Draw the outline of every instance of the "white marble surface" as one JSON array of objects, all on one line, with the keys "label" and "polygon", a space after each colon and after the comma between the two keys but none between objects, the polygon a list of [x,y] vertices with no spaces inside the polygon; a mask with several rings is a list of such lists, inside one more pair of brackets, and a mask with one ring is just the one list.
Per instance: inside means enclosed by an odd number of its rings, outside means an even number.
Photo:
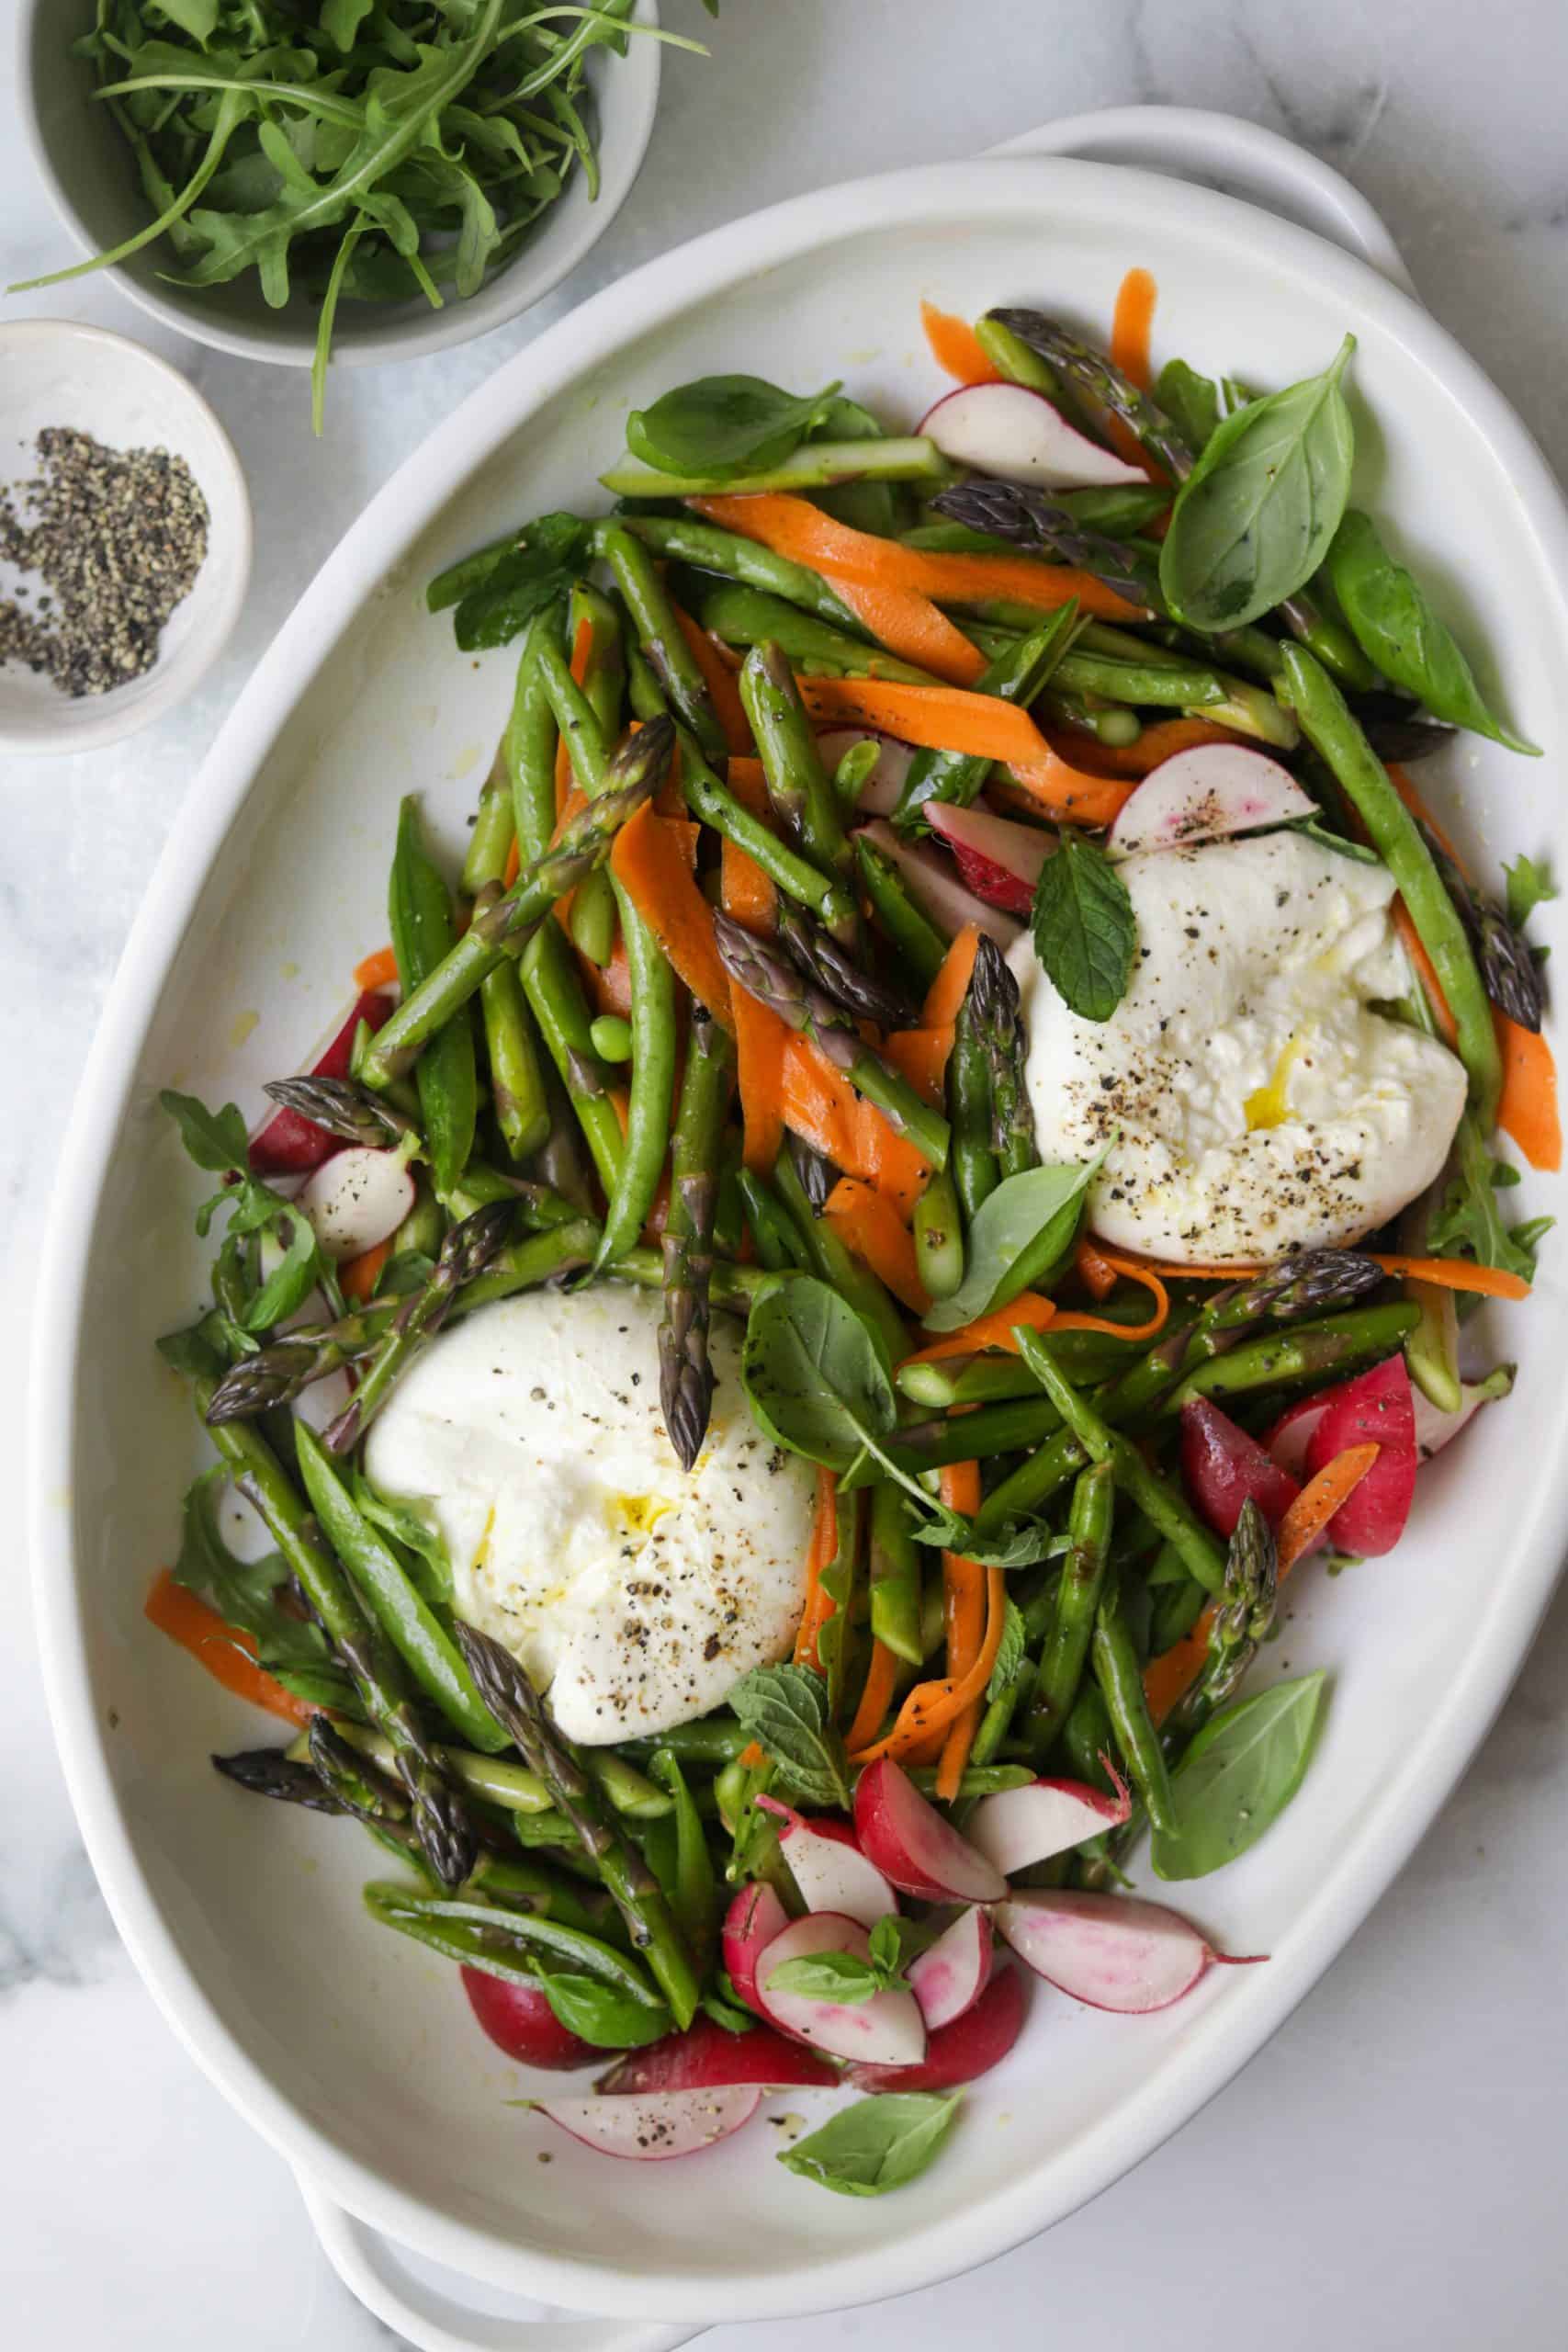
[{"label": "white marble surface", "polygon": [[[1149,99],[1222,107],[1288,131],[1348,172],[1386,215],[1432,308],[1477,353],[1568,472],[1561,353],[1568,295],[1568,187],[1561,130],[1568,28],[1561,0],[1518,0],[1484,18],[1461,0],[1323,0],[1310,12],[1252,0],[726,0],[710,63],[675,55],[638,198],[574,281],[526,321],[463,351],[334,382],[329,439],[310,444],[301,381],[156,338],[209,394],[236,441],[258,500],[257,565],[249,607],[229,651],[194,704],[131,743],[74,763],[11,763],[1,776],[0,981],[10,1079],[0,1135],[0,1252],[6,1320],[0,1384],[10,1573],[0,1578],[0,2265],[7,2341],[62,2351],[176,2352],[220,2341],[228,2352],[361,2352],[388,2333],[347,2300],[320,2256],[287,2171],[194,2071],[133,1977],[96,1891],[58,1777],[32,1657],[19,1499],[28,1294],[58,1144],[82,1055],[164,833],[221,715],[299,589],[372,490],[461,395],[571,300],[685,235],[771,199],[860,172],[970,152],[1058,113]],[[1562,2342],[1560,2091],[1568,2064],[1568,1894],[1556,1855],[1568,1785],[1568,1596],[1562,1597],[1498,1727],[1405,1874],[1287,2030],[1186,2132],[1089,2211],[976,2279],[834,2319],[720,2331],[713,2352],[931,2346],[984,2330],[1208,2352],[1264,2339],[1278,2352],[1333,2343],[1456,2352],[1477,2342],[1540,2352]],[[0,279],[27,277],[65,252],[21,153],[9,87],[0,83]],[[90,280],[6,306],[152,333],[111,286]],[[696,0],[667,0],[667,22],[708,30]]]}]

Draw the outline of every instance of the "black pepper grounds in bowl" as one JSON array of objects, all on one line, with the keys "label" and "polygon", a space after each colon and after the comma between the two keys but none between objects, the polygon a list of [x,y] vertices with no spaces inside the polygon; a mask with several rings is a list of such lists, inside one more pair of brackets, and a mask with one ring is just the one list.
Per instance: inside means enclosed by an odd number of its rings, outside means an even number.
[{"label": "black pepper grounds in bowl", "polygon": [[161,629],[193,585],[207,553],[209,518],[206,502],[186,461],[160,447],[113,451],[81,431],[59,426],[39,432],[36,444],[39,474],[0,490],[0,560],[37,576],[41,587],[33,599],[24,584],[14,601],[0,601],[0,662],[20,662],[73,697],[104,694],[146,673],[157,662]]}]

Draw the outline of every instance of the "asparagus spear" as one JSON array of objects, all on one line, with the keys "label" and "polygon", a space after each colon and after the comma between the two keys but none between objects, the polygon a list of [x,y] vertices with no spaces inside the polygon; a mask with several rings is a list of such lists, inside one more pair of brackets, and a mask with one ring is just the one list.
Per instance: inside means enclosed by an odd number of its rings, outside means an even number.
[{"label": "asparagus spear", "polygon": [[500,1645],[470,1625],[457,1622],[454,1633],[482,1697],[572,1825],[584,1851],[592,1859],[637,1951],[643,1953],[682,2030],[693,2021],[700,1996],[700,1986],[670,1908],[650,1869],[608,1815],[598,1792],[571,1748],[550,1729],[541,1702],[520,1666]]},{"label": "asparagus spear", "polygon": [[879,1109],[897,1132],[906,1136],[925,1159],[939,1169],[945,1164],[949,1141],[948,1121],[931,1108],[900,1072],[863,1042],[854,1022],[817,986],[769,944],[721,913],[715,913],[715,932],[720,956],[733,980],[780,1015],[788,1025],[813,1040],[849,1080],[851,1085]]},{"label": "asparagus spear", "polygon": [[265,1747],[225,1755],[213,1755],[210,1759],[216,1770],[249,1792],[336,1816],[345,1811],[344,1804],[323,1781],[310,1764],[293,1758],[285,1748]]},{"label": "asparagus spear", "polygon": [[1042,1651],[1028,1726],[1030,1743],[1037,1759],[1043,1760],[1066,1721],[1083,1677],[1107,1570],[1115,1495],[1114,1481],[1109,1465],[1097,1464],[1080,1473],[1074,1493],[1068,1526],[1070,1544]]},{"label": "asparagus spear", "polygon": [[625,515],[617,525],[647,545],[658,557],[691,566],[703,574],[716,574],[783,600],[858,638],[861,624],[819,574],[745,537],[705,523],[693,514],[683,513],[674,516]]},{"label": "asparagus spear", "polygon": [[715,1385],[708,1352],[709,1288],[713,1260],[713,1229],[717,1190],[719,1144],[728,1105],[735,1052],[725,1032],[701,1005],[693,1006],[686,1064],[672,1139],[670,1200],[663,1238],[663,1307],[659,1334],[661,1408],[675,1453],[688,1471],[694,1467],[707,1429]]},{"label": "asparagus spear", "polygon": [[423,1142],[416,1119],[386,1099],[348,1080],[303,1075],[267,1081],[263,1090],[276,1103],[299,1114],[347,1144],[374,1148],[392,1148],[411,1138],[423,1157]]},{"label": "asparagus spear", "polygon": [[1122,1600],[1119,1577],[1113,1571],[1101,1596],[1094,1625],[1092,1654],[1095,1674],[1125,1768],[1152,1823],[1168,1835],[1175,1831],[1177,1816],[1166,1756],[1150,1717],[1143,1687],[1141,1666]]},{"label": "asparagus spear", "polygon": [[409,1294],[400,1304],[355,1395],[326,1432],[323,1442],[329,1453],[345,1454],[357,1443],[423,1340],[434,1335],[449,1315],[458,1293],[491,1264],[506,1241],[513,1220],[512,1204],[503,1201],[480,1208],[448,1229],[431,1276],[419,1291]]},{"label": "asparagus spear", "polygon": [[1011,481],[975,480],[942,492],[932,503],[934,510],[969,527],[1032,548],[1045,548],[1060,560],[1093,575],[1131,604],[1157,613],[1165,610],[1158,588],[1157,560],[1122,542],[1087,529],[1045,492]]},{"label": "asparagus spear", "polygon": [[1228,1702],[1271,1628],[1277,1602],[1278,1553],[1274,1536],[1255,1500],[1247,1498],[1228,1547],[1224,1585],[1212,1621],[1207,1655],[1196,1679],[1162,1726],[1168,1747],[1183,1747],[1219,1708]]},{"label": "asparagus spear", "polygon": [[803,971],[828,995],[855,1018],[868,1020],[886,1031],[914,1026],[919,1023],[919,1010],[901,991],[864,972],[840,944],[798,905],[786,901],[780,904],[775,932]]},{"label": "asparagus spear", "polygon": [[727,740],[704,676],[680,627],[675,609],[648,546],[615,524],[604,526],[596,536],[599,552],[609,565],[633,622],[642,653],[653,670],[670,705],[710,761],[727,758]]},{"label": "asparagus spear", "polygon": [[1024,1075],[1025,1041],[1018,984],[995,941],[982,933],[977,944],[968,998],[971,1019],[988,1062],[990,1085],[991,1140],[1002,1179],[1037,1166],[1039,1156]]}]

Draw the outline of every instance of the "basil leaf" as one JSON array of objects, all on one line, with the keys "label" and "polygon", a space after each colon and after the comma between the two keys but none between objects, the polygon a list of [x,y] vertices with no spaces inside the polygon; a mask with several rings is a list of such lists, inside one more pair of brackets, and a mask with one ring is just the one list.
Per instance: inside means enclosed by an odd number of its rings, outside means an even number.
[{"label": "basil leaf", "polygon": [[248,1147],[244,1120],[237,1106],[231,1102],[215,1114],[197,1099],[165,1089],[158,1096],[162,1107],[175,1120],[186,1151],[197,1166],[209,1172],[224,1174],[248,1166]]},{"label": "basil leaf", "polygon": [[[863,480],[842,482],[813,494],[811,503],[845,526],[881,537],[897,537],[903,523],[918,512],[907,486],[892,481]],[[826,400],[807,438],[834,442],[886,438],[884,429],[874,415],[855,401],[840,396]]]},{"label": "basil leaf", "polygon": [[673,2018],[663,2004],[654,2006],[637,2000],[600,1980],[585,1974],[550,1972],[538,1968],[539,1984],[559,2023],[583,2040],[604,2049],[633,2049],[656,2041],[672,2030]]},{"label": "basil leaf", "polygon": [[1547,867],[1524,854],[1511,865],[1505,864],[1506,911],[1509,923],[1516,930],[1521,931],[1537,906],[1557,898],[1558,892]]},{"label": "basil leaf", "polygon": [[881,1974],[872,1962],[854,1954],[830,1951],[782,1962],[770,1973],[765,1989],[846,2006],[859,2006],[870,2000],[881,1987]]},{"label": "basil leaf", "polygon": [[1022,1613],[1010,1598],[1006,1604],[1002,1636],[986,1694],[988,1702],[998,1699],[1008,1690],[1024,1659],[1026,1642],[1026,1632]]},{"label": "basil leaf", "polygon": [[1155,390],[1156,404],[1169,416],[1195,454],[1201,456],[1219,426],[1222,416],[1219,386],[1191,368],[1186,361],[1177,358],[1168,362],[1160,373]]},{"label": "basil leaf", "polygon": [[1489,711],[1461,647],[1412,572],[1388,554],[1371,518],[1356,509],[1344,514],[1326,558],[1329,581],[1354,636],[1371,662],[1393,683],[1421,702],[1434,717],[1486,737],[1519,752],[1540,757],[1540,747],[1515,735]]},{"label": "basil leaf", "polygon": [[928,1329],[937,1331],[955,1330],[1008,1302],[1053,1271],[1073,1247],[1089,1182],[1100,1162],[1055,1163],[1024,1170],[1005,1180],[985,1199],[971,1226],[964,1280],[953,1295],[933,1305],[924,1318]]},{"label": "basil leaf", "polygon": [[1151,1852],[1154,1870],[1164,1880],[1190,1879],[1209,1874],[1246,1852],[1286,1809],[1302,1783],[1315,1744],[1326,1680],[1320,1669],[1223,1708],[1196,1736],[1170,1780],[1178,1827],[1172,1835],[1155,1834]]},{"label": "basil leaf", "polygon": [[1256,620],[1303,588],[1324,561],[1346,509],[1354,452],[1353,426],[1339,383],[1356,344],[1348,335],[1326,372],[1251,403],[1223,420],[1177,496],[1160,560],[1160,580],[1165,597],[1179,619],[1202,631],[1220,631]]},{"label": "basil leaf", "polygon": [[631,453],[657,470],[684,478],[722,477],[766,469],[782,463],[805,438],[825,405],[840,389],[837,381],[809,396],[796,397],[761,379],[747,375],[722,375],[698,379],[668,392],[646,410],[631,412],[626,423],[626,441]]},{"label": "basil leaf", "polygon": [[[544,515],[496,553],[482,577],[460,594],[454,616],[454,631],[460,650],[474,650],[504,645],[520,633],[535,615],[565,594],[588,565],[592,527],[573,514],[557,513]],[[452,573],[441,575],[427,590],[427,605],[449,594]]]},{"label": "basil leaf", "polygon": [[1077,1015],[1095,1023],[1108,1020],[1122,1001],[1131,978],[1136,942],[1136,927],[1131,899],[1122,875],[1102,851],[1066,827],[1062,830],[1058,853],[1045,861],[1037,885],[1031,922],[1036,955],[1059,995]]},{"label": "basil leaf", "polygon": [[823,1679],[807,1669],[788,1665],[754,1669],[735,1687],[728,1703],[748,1735],[783,1770],[800,1796],[808,1804],[848,1809],[852,1799],[842,1739],[830,1723],[827,1689]]},{"label": "basil leaf", "polygon": [[778,2160],[789,2169],[839,2194],[863,2197],[877,2196],[907,2184],[925,2170],[947,2133],[960,2103],[959,2094],[892,2093],[867,2098],[834,2116],[823,2128],[780,2154]]},{"label": "basil leaf", "polygon": [[942,1928],[929,1921],[918,1921],[897,1913],[886,1915],[874,1925],[869,1933],[870,1955],[886,1981],[890,1981],[937,1940]]},{"label": "basil leaf", "polygon": [[866,1446],[883,1442],[896,1427],[897,1410],[891,1382],[869,1329],[853,1309],[831,1287],[811,1276],[784,1276],[754,1305],[748,1322],[741,1378],[752,1412],[765,1432],[791,1450],[836,1471],[845,1471]]}]

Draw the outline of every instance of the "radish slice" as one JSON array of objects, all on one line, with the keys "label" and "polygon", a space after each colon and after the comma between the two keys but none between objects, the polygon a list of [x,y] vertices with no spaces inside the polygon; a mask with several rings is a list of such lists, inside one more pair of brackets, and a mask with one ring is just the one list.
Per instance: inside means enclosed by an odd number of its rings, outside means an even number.
[{"label": "radish slice", "polygon": [[926,2032],[918,2004],[910,1992],[882,1990],[858,2004],[822,2000],[773,1987],[771,1978],[788,1962],[833,1951],[868,1960],[869,1938],[856,1921],[832,1914],[817,1912],[793,1923],[765,1949],[757,1967],[758,1998],[771,2023],[829,2054],[872,2064],[902,2065],[917,2064],[925,2054]]},{"label": "radish slice", "polygon": [[1504,1365],[1478,1384],[1461,1384],[1461,1405],[1454,1412],[1446,1412],[1432,1404],[1418,1389],[1413,1387],[1412,1398],[1417,1454],[1424,1464],[1451,1442],[1484,1405],[1508,1396],[1513,1386],[1514,1368]]},{"label": "radish slice", "polygon": [[807,1819],[772,1796],[761,1795],[755,1800],[760,1807],[785,1822],[779,1843],[807,1910],[846,1916],[867,1928],[898,1908],[897,1894],[885,1875],[863,1855],[848,1825],[829,1819]]},{"label": "radish slice", "polygon": [[904,841],[888,824],[878,819],[860,830],[860,834],[895,864],[915,900],[949,938],[971,923],[992,938],[1006,952],[1021,935],[1021,925],[976,897],[963,886],[945,859],[926,845]]},{"label": "radish slice", "polygon": [[1269,1457],[1288,1475],[1302,1484],[1307,1476],[1306,1461],[1309,1445],[1327,1408],[1326,1395],[1321,1393],[1301,1399],[1287,1409],[1264,1435],[1262,1443]]},{"label": "radish slice", "polygon": [[661,2161],[699,2152],[735,2133],[755,2112],[763,2094],[758,2086],[737,2086],[727,2088],[676,2090],[630,2097],[548,2099],[536,2102],[537,2110],[588,2147],[606,2154],[637,2161]]},{"label": "radish slice", "polygon": [[905,1972],[929,2032],[935,2033],[968,2011],[983,1994],[991,1973],[994,1942],[990,1914],[976,1905],[965,1909]]},{"label": "radish slice", "polygon": [[952,850],[964,886],[988,904],[1026,919],[1031,912],[1041,869],[1058,845],[1055,834],[1002,819],[983,808],[931,802],[925,809],[932,829]]},{"label": "radish slice", "polygon": [[701,2014],[684,2032],[673,2033],[647,2047],[627,2052],[602,2077],[596,2088],[603,2094],[617,2096],[722,2088],[743,2085],[769,2087],[835,2087],[842,2080],[837,2068],[807,2048],[787,2040],[761,2023],[744,2032],[733,2034]]},{"label": "radish slice", "polygon": [[337,1262],[356,1257],[389,1238],[403,1222],[414,1204],[415,1187],[405,1162],[399,1152],[356,1145],[338,1152],[312,1174],[299,1194],[298,1204],[310,1223],[324,1255]]},{"label": "radish slice", "polygon": [[996,1912],[998,1930],[1026,1964],[1056,1987],[1093,2007],[1126,2014],[1148,2013],[1168,2006],[1190,1990],[1212,1964],[1222,1960],[1190,1922],[1167,1908],[1133,1898],[1084,1892],[1029,1889],[1017,1891]]},{"label": "radish slice", "polygon": [[760,1882],[742,1888],[731,1900],[723,1924],[721,1944],[724,1967],[742,2002],[756,2011],[762,2007],[756,1982],[757,1963],[762,1952],[789,1925],[788,1916],[778,1895],[771,1887]]},{"label": "radish slice", "polygon": [[1105,845],[1111,858],[1190,845],[1314,816],[1316,805],[1281,764],[1264,754],[1235,745],[1214,744],[1180,752],[1159,764],[1137,786],[1116,816]]},{"label": "radish slice", "polygon": [[1404,1529],[1413,1501],[1418,1464],[1411,1381],[1402,1353],[1328,1392],[1324,1414],[1306,1450],[1309,1476],[1349,1447],[1375,1442],[1381,1450],[1376,1460],[1325,1531],[1331,1545],[1360,1556],[1382,1556],[1393,1549]]},{"label": "radish slice", "polygon": [[541,1986],[505,1980],[465,1964],[458,1971],[474,2016],[491,2041],[515,2062],[544,2070],[568,2070],[594,2063],[603,2053],[565,2027],[556,2016]]},{"label": "radish slice", "polygon": [[1146,472],[1085,436],[1042,393],[1004,382],[961,387],[937,401],[917,428],[947,457],[979,472],[1045,489],[1147,483]]},{"label": "radish slice", "polygon": [[927,1900],[991,1903],[1007,1894],[1007,1882],[996,1866],[964,1839],[920,1793],[903,1769],[887,1758],[876,1759],[862,1772],[855,1792],[855,1826],[860,1848],[898,1889]]},{"label": "radish slice", "polygon": [[1206,1397],[1189,1398],[1180,1412],[1179,1453],[1182,1481],[1209,1524],[1227,1539],[1235,1532],[1245,1501],[1254,1500],[1271,1528],[1276,1528],[1299,1491],[1299,1484],[1262,1445],[1258,1444]]},{"label": "radish slice", "polygon": [[976,2079],[1002,2062],[1015,2045],[1028,2012],[1027,1983],[1021,1972],[1008,1965],[998,1971],[974,2006],[954,2020],[931,2034],[925,2059],[916,2065],[900,2068],[858,2065],[852,2068],[847,2078],[852,2087],[866,2092],[897,2091],[924,2092],[950,2088]]},{"label": "radish slice", "polygon": [[[345,1148],[340,1138],[290,1109],[278,1108],[265,1119],[249,1142],[249,1161],[253,1172],[263,1176],[285,1173],[307,1173]],[[361,1019],[374,1031],[385,1022],[393,1008],[391,1000],[385,992],[362,992],[309,1069],[309,1075],[342,1079],[349,1077],[354,1040]]]},{"label": "radish slice", "polygon": [[849,750],[863,740],[875,742],[879,748],[877,763],[860,791],[855,806],[860,812],[873,816],[889,816],[897,806],[917,747],[897,738],[871,729],[847,728],[826,730],[816,738],[818,752],[831,776]]},{"label": "radish slice", "polygon": [[1083,1782],[1062,1779],[1039,1779],[1024,1787],[999,1792],[979,1801],[966,1826],[971,1842],[1006,1876],[1069,1849],[1131,1819],[1131,1792],[1107,1763],[1118,1792],[1112,1797]]}]

